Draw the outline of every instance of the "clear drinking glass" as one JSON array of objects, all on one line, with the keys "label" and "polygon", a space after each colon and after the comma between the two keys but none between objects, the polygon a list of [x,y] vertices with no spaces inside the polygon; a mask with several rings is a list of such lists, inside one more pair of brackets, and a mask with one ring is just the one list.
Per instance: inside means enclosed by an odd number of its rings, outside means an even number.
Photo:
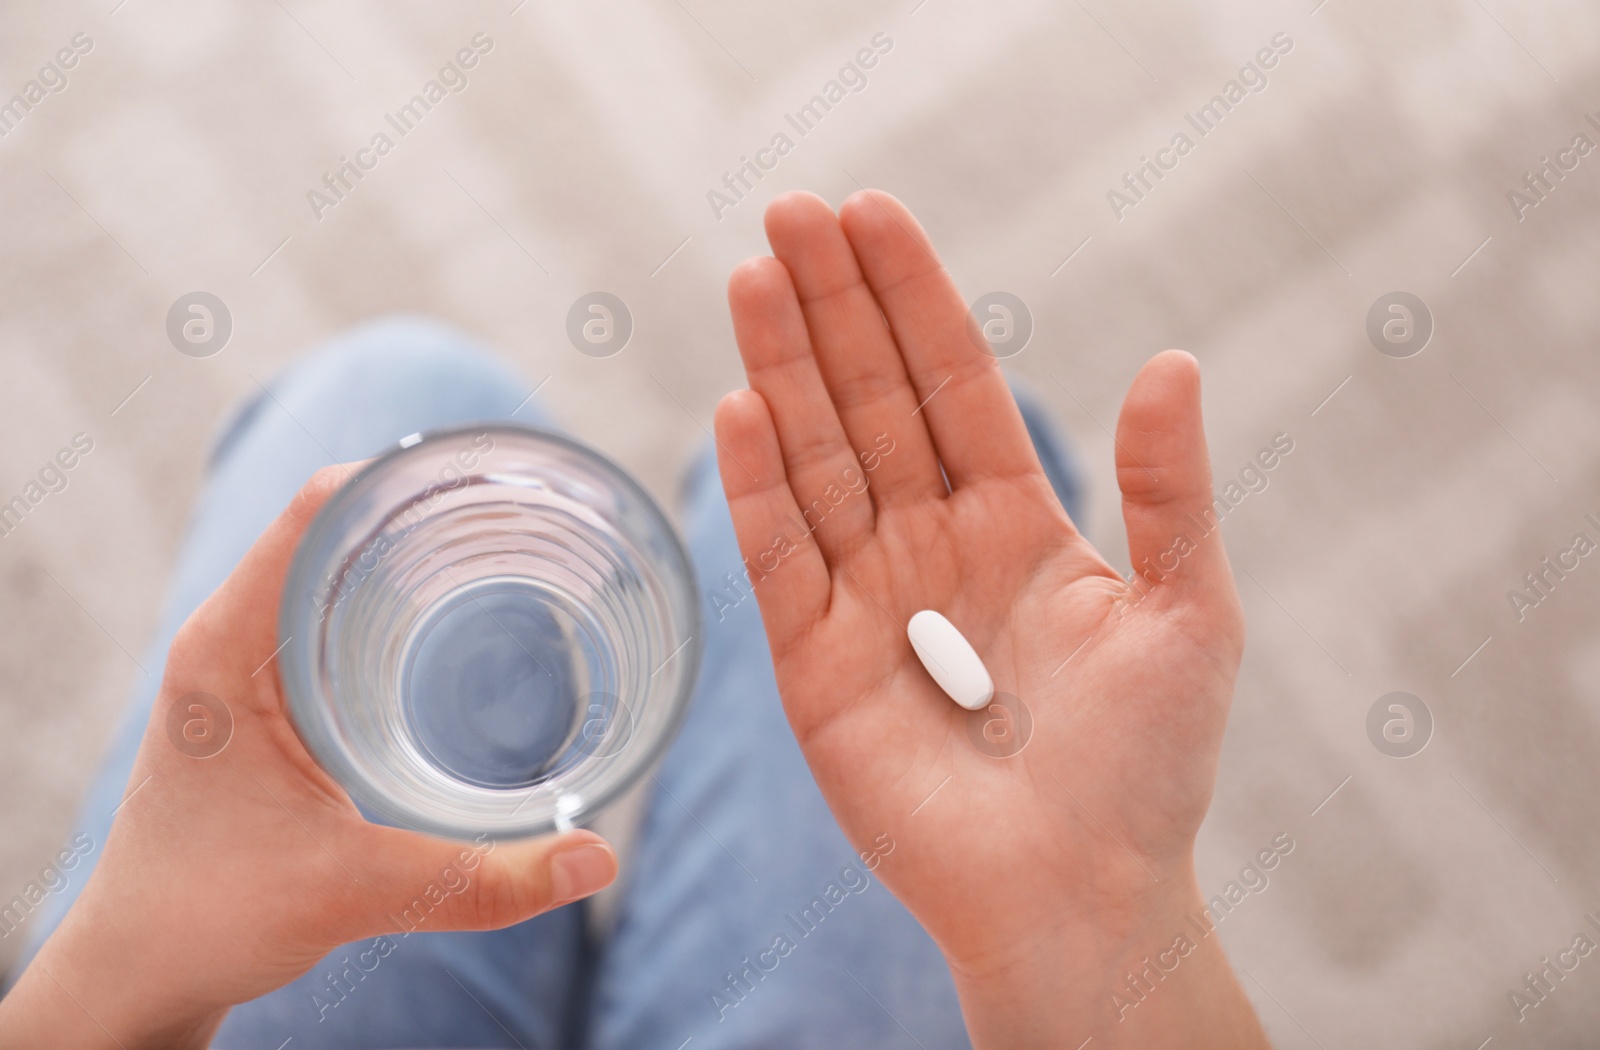
[{"label": "clear drinking glass", "polygon": [[674,735],[686,707],[700,660],[700,612],[687,553],[661,509],[627,473],[599,454],[560,435],[516,424],[493,423],[414,435],[370,463],[329,500],[306,531],[290,568],[279,619],[280,669],[293,723],[312,755],[372,818],[453,838],[530,836],[583,823],[645,772]]}]

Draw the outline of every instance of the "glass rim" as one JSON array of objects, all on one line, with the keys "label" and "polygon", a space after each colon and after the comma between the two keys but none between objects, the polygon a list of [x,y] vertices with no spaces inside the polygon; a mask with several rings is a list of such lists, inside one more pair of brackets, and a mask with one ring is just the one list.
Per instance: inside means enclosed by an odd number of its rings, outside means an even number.
[{"label": "glass rim", "polygon": [[[487,420],[450,424],[410,433],[363,464],[319,509],[298,540],[281,590],[277,626],[280,650],[277,668],[291,727],[312,758],[356,804],[403,828],[463,841],[523,838],[567,830],[593,817],[637,785],[656,764],[676,736],[688,711],[702,660],[704,617],[697,595],[697,575],[681,534],[658,501],[625,468],[597,449],[553,429],[513,420]],[[330,539],[345,511],[370,479],[418,448],[485,432],[508,434],[518,439],[548,442],[574,455],[615,481],[627,504],[644,512],[665,539],[672,559],[666,574],[684,580],[689,636],[669,658],[688,661],[663,727],[630,761],[623,776],[597,790],[583,793],[581,809],[565,815],[558,803],[553,814],[497,828],[467,827],[394,802],[347,754],[328,714],[333,702],[316,679],[310,644],[293,646],[296,631],[304,629],[311,615],[304,600],[291,600],[313,582],[321,559],[337,545]],[[547,783],[506,792],[536,798]]]}]

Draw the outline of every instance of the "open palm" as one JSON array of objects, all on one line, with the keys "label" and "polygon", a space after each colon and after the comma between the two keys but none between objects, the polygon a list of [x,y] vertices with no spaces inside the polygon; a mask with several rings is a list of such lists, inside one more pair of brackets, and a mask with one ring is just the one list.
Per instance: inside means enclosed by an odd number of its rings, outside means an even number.
[{"label": "open palm", "polygon": [[[997,362],[975,333],[963,300],[911,213],[889,195],[863,191],[834,213],[819,197],[790,193],[771,204],[765,221],[775,257],[746,261],[729,282],[735,328],[751,389],[728,394],[716,413],[721,477],[760,605],[788,718],[830,807],[857,848],[880,852],[879,874],[953,959],[977,965],[1035,940],[1058,942],[1063,927],[1133,902],[1162,884],[1192,882],[1192,842],[1207,806],[1242,645],[1242,620],[1219,534],[1206,528],[1212,499],[1195,360],[1177,351],[1158,355],[1138,374],[1123,408],[1117,435],[1117,462],[1131,561],[1143,575],[1130,585],[1080,535],[1054,495]],[[906,637],[906,621],[922,608],[942,611],[973,643],[996,682],[996,706],[971,714],[947,698],[920,664]]]}]

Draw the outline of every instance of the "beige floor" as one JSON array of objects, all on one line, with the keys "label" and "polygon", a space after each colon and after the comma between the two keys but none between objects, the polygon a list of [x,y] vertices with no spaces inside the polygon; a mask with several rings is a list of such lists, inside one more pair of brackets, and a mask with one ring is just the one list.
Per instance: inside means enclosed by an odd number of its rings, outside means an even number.
[{"label": "beige floor", "polygon": [[[388,310],[426,311],[481,333],[537,382],[560,419],[668,495],[720,392],[739,382],[721,285],[731,264],[761,249],[760,208],[779,189],[806,186],[836,202],[863,183],[894,190],[919,213],[969,294],[1008,289],[1030,304],[1037,332],[1014,364],[1060,412],[1090,468],[1093,533],[1122,558],[1107,432],[1126,384],[1145,356],[1175,344],[1201,357],[1218,477],[1233,474],[1279,432],[1295,449],[1226,524],[1253,633],[1201,856],[1203,883],[1219,892],[1254,852],[1285,831],[1298,847],[1222,931],[1280,1047],[1564,1047],[1600,1040],[1600,963],[1589,962],[1519,1024],[1506,996],[1598,907],[1600,565],[1586,560],[1520,623],[1505,595],[1599,513],[1600,154],[1587,157],[1520,220],[1506,193],[1582,131],[1600,104],[1600,8],[1583,0],[1300,0],[1293,3],[953,0],[755,6],[730,2],[258,3],[96,0],[0,12],[1,96],[82,31],[94,49],[0,144],[0,500],[9,499],[76,432],[92,434],[95,450],[1,545],[0,897],[22,887],[62,836],[146,645],[210,432],[230,404],[315,339]],[[316,218],[306,194],[479,31],[494,41],[480,65],[338,205]],[[706,195],[880,31],[894,47],[743,201],[717,215]],[[623,296],[638,325],[626,351],[603,361],[577,354],[563,334],[568,305],[597,287]],[[202,361],[177,354],[163,330],[169,304],[196,288],[221,295],[237,325],[226,351]],[[1379,354],[1364,333],[1368,306],[1395,289],[1422,296],[1438,327],[1425,351],[1404,361]],[[1368,707],[1395,689],[1422,696],[1436,719],[1435,740],[1409,761],[1383,756],[1365,734]],[[1208,136],[1185,121],[1280,31],[1294,47]],[[1199,145],[1119,220],[1106,193],[1185,129]]]}]

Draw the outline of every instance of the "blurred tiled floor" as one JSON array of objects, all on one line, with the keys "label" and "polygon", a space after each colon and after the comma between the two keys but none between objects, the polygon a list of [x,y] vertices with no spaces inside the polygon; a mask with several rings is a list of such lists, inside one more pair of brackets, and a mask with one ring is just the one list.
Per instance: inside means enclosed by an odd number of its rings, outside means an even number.
[{"label": "blurred tiled floor", "polygon": [[[1009,290],[1030,305],[1037,330],[1013,366],[1055,406],[1081,449],[1095,496],[1089,528],[1116,561],[1122,554],[1107,427],[1137,365],[1167,345],[1201,357],[1218,486],[1281,432],[1295,450],[1226,521],[1252,634],[1201,860],[1203,882],[1216,891],[1280,831],[1298,848],[1222,930],[1279,1047],[1593,1046],[1600,1021],[1600,965],[1583,966],[1520,1024],[1506,996],[1599,905],[1600,561],[1586,559],[1519,623],[1506,594],[1599,517],[1600,154],[1586,156],[1521,220],[1507,192],[1581,133],[1600,145],[1600,12],[1585,0],[1201,2],[904,0],[892,5],[538,0],[454,3],[76,1],[0,11],[0,102],[81,32],[93,48],[0,142],[0,502],[17,493],[74,433],[90,433],[95,448],[0,546],[0,896],[10,898],[55,848],[138,667],[211,432],[232,402],[311,343],[351,322],[393,310],[435,314],[483,335],[523,370],[564,424],[633,468],[666,500],[720,393],[740,382],[722,290],[730,266],[762,248],[760,209],[781,188],[810,187],[836,203],[861,184],[891,189],[921,216],[968,294]],[[494,47],[337,205],[316,214],[306,195],[479,32]],[[595,288],[621,295],[637,324],[626,351],[602,360],[576,353],[564,334],[568,306]],[[207,360],[180,356],[164,334],[168,306],[197,288],[219,294],[235,319],[231,343]],[[1369,305],[1397,289],[1422,297],[1437,327],[1425,351],[1404,360],[1381,355],[1365,335]],[[1436,723],[1432,742],[1413,759],[1387,758],[1367,738],[1367,710],[1391,690],[1423,697]],[[892,44],[865,79],[802,137],[786,120],[880,32]],[[1281,32],[1293,47],[1208,135],[1186,121]],[[1119,219],[1106,194],[1182,131],[1196,146]],[[782,131],[795,145],[739,204],[715,208],[707,193]]]}]

